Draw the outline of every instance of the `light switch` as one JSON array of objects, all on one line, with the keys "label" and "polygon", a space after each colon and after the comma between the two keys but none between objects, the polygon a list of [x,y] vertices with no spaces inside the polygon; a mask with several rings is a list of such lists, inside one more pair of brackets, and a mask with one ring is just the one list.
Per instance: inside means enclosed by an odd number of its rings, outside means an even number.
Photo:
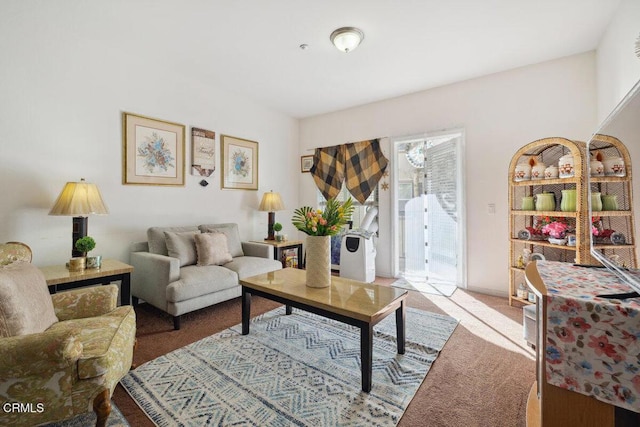
[{"label": "light switch", "polygon": [[491,215],[494,215],[496,211],[495,207],[496,209],[495,203],[489,203],[487,206],[487,213]]}]

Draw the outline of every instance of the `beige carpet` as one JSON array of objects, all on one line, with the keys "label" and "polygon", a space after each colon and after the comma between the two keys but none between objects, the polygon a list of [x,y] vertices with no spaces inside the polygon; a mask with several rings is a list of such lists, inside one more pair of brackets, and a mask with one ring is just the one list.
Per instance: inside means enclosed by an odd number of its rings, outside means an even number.
[{"label": "beige carpet", "polygon": [[[516,427],[525,425],[526,399],[535,377],[534,353],[522,340],[521,309],[508,306],[507,299],[458,290],[450,297],[410,291],[408,306],[449,315],[461,321],[416,394],[398,425],[403,426],[467,426]],[[240,298],[184,316],[181,331],[173,331],[171,317],[148,305],[139,306],[136,310],[138,318],[138,348],[134,361],[140,364],[239,323],[241,319]],[[118,385],[113,399],[132,426],[154,426],[122,388]],[[252,302],[252,314],[262,313],[275,308],[279,304],[256,297]],[[395,279],[378,279],[378,283],[390,285]]]}]

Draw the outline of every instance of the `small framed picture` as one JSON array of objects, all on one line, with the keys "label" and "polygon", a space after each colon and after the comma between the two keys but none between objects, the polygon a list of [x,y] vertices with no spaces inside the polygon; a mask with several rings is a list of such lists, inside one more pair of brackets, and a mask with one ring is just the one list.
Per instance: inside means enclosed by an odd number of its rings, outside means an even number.
[{"label": "small framed picture", "polygon": [[215,132],[203,129],[191,127],[192,137],[192,175],[207,177],[211,176],[215,169]]},{"label": "small framed picture", "polygon": [[301,156],[301,172],[304,173],[309,173],[311,168],[313,165],[313,155],[309,155],[305,156]]}]

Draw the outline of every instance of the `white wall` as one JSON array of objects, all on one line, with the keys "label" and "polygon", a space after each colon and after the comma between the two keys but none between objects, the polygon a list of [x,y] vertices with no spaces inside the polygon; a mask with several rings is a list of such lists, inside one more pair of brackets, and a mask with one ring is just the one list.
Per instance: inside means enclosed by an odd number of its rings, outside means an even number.
[{"label": "white wall", "polygon": [[[521,146],[540,138],[558,136],[581,140],[587,140],[596,127],[596,101],[595,56],[594,51],[574,56],[484,77],[351,109],[301,120],[300,125],[301,154],[308,154],[312,148],[378,137],[407,135],[458,127],[464,128],[466,133],[467,236],[468,268],[467,288],[506,296],[508,287],[508,204],[507,168],[512,156]],[[382,230],[390,230],[391,205],[388,200],[381,203],[380,224],[381,234],[378,249],[378,275],[388,275],[391,270],[390,235],[384,235]],[[302,178],[299,195],[301,204],[314,204],[313,179],[306,173]],[[488,214],[488,203],[495,203],[496,211],[494,215]]]},{"label": "white wall", "polygon": [[[37,10],[14,2],[0,19],[0,48],[2,65],[0,71],[0,242],[13,240],[25,242],[32,247],[36,265],[59,264],[71,257],[71,218],[48,216],[48,212],[65,183],[83,178],[98,185],[110,211],[110,215],[89,217],[89,234],[97,239],[97,247],[93,253],[127,261],[129,242],[146,239],[146,228],[156,225],[183,225],[218,222],[238,222],[242,239],[259,239],[266,236],[267,213],[256,211],[263,191],[280,191],[288,210],[277,215],[289,216],[297,203],[298,153],[290,148],[297,144],[298,124],[296,120],[267,109],[225,90],[223,81],[214,88],[183,78],[180,69],[194,65],[157,62],[143,56],[127,56],[120,51],[119,27],[106,25],[98,16],[94,22],[75,22],[71,11],[60,11],[51,3],[43,2]],[[217,167],[206,188],[199,186],[200,177],[187,175],[185,187],[122,186],[122,110],[187,125],[187,166],[190,162],[190,126],[200,127],[222,133],[259,142],[259,191],[225,190],[220,189],[220,150],[217,142]],[[293,233],[293,228],[284,220],[285,232]]]},{"label": "white wall", "polygon": [[620,5],[597,49],[597,74],[598,118],[601,123],[640,78],[640,60],[635,53],[635,44],[640,36],[640,0],[622,0]]}]

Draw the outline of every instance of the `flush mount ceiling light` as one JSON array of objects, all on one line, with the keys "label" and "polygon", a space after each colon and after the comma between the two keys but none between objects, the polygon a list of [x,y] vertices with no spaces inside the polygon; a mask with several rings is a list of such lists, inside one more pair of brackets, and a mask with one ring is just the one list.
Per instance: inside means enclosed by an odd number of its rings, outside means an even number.
[{"label": "flush mount ceiling light", "polygon": [[360,29],[353,27],[342,27],[332,32],[330,39],[337,49],[343,52],[347,53],[357,48],[361,42],[364,38],[364,33]]}]

